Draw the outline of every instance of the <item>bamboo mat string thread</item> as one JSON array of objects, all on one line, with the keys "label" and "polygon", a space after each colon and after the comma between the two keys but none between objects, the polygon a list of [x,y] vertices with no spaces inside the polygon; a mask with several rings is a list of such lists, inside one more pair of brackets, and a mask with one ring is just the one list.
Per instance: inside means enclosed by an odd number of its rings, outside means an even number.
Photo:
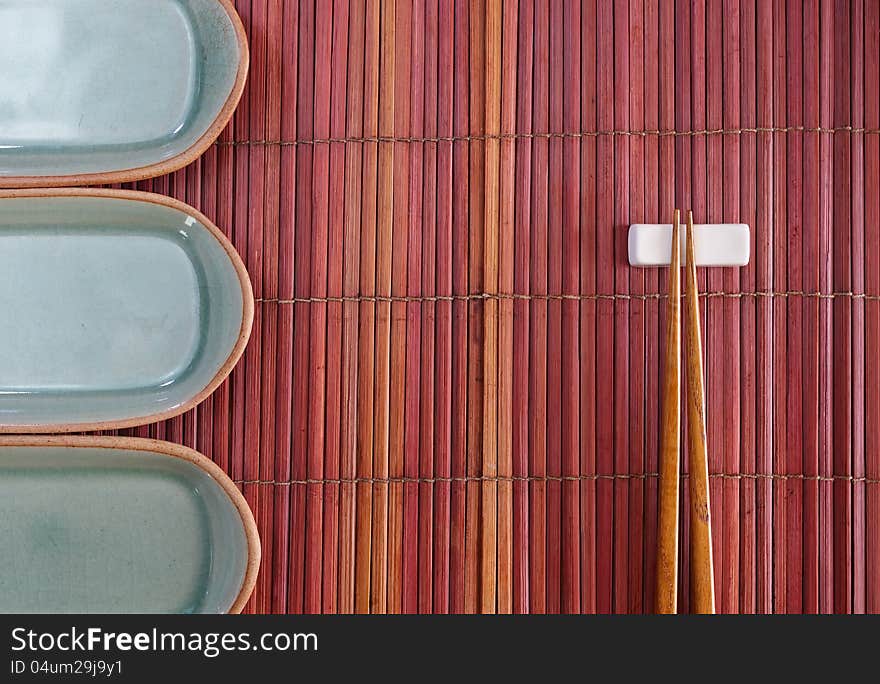
[{"label": "bamboo mat string thread", "polygon": [[[472,294],[452,295],[390,296],[357,295],[333,297],[282,298],[257,298],[256,303],[286,305],[290,304],[380,302],[402,302],[406,303],[505,300],[541,301],[554,300],[595,301],[635,300],[642,301],[668,299],[668,293],[620,293],[604,294],[600,293],[576,294],[541,294],[482,292]],[[810,292],[793,290],[789,291],[719,292],[699,292],[699,297],[704,299],[721,298],[733,299],[754,298],[800,298],[829,300],[844,299],[880,301],[880,295],[856,292]]]},{"label": "bamboo mat string thread", "polygon": [[[240,486],[251,485],[274,486],[320,485],[363,484],[371,485],[382,484],[427,484],[481,482],[545,482],[587,482],[599,480],[638,480],[655,479],[660,476],[657,472],[649,473],[629,473],[546,476],[483,476],[479,475],[455,477],[421,477],[355,478],[286,480],[234,480],[235,484]],[[880,484],[880,479],[862,476],[842,475],[823,476],[819,475],[768,473],[709,473],[711,479],[732,480],[754,480],[816,482],[841,482],[855,484]],[[684,480],[689,479],[686,472],[679,477]]]},{"label": "bamboo mat string thread", "polygon": [[220,146],[277,146],[286,147],[328,145],[341,143],[364,144],[383,142],[405,144],[470,142],[502,141],[507,140],[574,139],[610,137],[665,138],[727,136],[738,136],[752,134],[775,134],[806,133],[829,134],[846,133],[854,135],[880,135],[880,129],[848,126],[826,127],[790,126],[782,127],[750,127],[691,130],[614,130],[555,132],[509,133],[450,136],[373,136],[283,140],[219,140],[214,144]]}]

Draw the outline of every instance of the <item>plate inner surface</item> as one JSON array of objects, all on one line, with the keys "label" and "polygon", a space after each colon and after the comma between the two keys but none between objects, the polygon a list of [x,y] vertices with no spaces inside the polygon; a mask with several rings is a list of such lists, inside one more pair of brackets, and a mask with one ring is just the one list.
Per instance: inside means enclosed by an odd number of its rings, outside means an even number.
[{"label": "plate inner surface", "polygon": [[0,370],[0,393],[23,393],[127,390],[168,386],[185,373],[197,354],[201,335],[199,278],[191,258],[173,230],[134,231],[112,226],[87,227],[35,225],[28,228],[0,231]]},{"label": "plate inner surface", "polygon": [[0,549],[0,612],[112,612],[185,613],[198,612],[211,574],[212,551],[206,509],[199,492],[186,477],[177,459],[158,459],[153,463],[115,465],[98,457],[71,467],[64,464],[64,455],[51,456],[51,450],[29,449],[28,462],[0,448]]},{"label": "plate inner surface", "polygon": [[175,0],[1,0],[0,13],[0,151],[24,147],[32,149],[63,147],[143,146],[174,138],[185,127],[194,107],[199,87],[199,66],[197,37],[185,5]]}]

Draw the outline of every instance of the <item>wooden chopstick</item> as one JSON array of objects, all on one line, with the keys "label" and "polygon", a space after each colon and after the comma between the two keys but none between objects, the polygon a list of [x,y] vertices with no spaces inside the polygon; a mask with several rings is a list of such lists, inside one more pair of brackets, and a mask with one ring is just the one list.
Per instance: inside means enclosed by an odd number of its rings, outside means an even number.
[{"label": "wooden chopstick", "polygon": [[687,396],[689,485],[690,503],[690,581],[692,613],[715,613],[710,504],[708,486],[708,465],[705,422],[705,404],[701,339],[692,212],[687,217],[685,295],[686,318]]},{"label": "wooden chopstick", "polygon": [[657,613],[668,614],[675,613],[677,604],[678,550],[679,469],[680,437],[680,398],[681,394],[680,375],[681,322],[680,297],[680,213],[676,208],[673,220],[669,277],[669,296],[667,302],[666,350],[663,389],[662,427],[660,461],[658,530],[655,607]]}]

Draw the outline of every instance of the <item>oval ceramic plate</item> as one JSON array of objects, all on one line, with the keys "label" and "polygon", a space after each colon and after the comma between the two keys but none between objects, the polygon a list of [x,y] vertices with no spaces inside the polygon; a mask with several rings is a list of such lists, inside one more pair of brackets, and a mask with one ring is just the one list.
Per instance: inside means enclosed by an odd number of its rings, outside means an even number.
[{"label": "oval ceramic plate", "polygon": [[0,187],[48,187],[124,182],[166,174],[194,161],[218,137],[242,95],[248,67],[248,47],[242,24],[230,0],[3,0],[0,4],[0,158]]},{"label": "oval ceramic plate", "polygon": [[115,190],[0,191],[0,348],[0,432],[67,432],[118,428],[157,421],[182,413],[207,397],[229,373],[245,348],[253,321],[253,295],[245,267],[232,245],[206,217],[184,203],[157,195]]},{"label": "oval ceramic plate", "polygon": [[240,492],[219,467],[195,451],[168,443],[134,438],[68,437],[0,437],[0,569],[0,613],[211,613],[240,612],[253,590],[260,558],[260,546],[253,515]]}]

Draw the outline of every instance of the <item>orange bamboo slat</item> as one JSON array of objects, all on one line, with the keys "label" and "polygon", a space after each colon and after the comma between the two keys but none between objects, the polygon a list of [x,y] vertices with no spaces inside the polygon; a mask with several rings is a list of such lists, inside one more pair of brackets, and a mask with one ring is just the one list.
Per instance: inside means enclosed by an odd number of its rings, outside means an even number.
[{"label": "orange bamboo slat", "polygon": [[[485,215],[486,194],[485,179],[486,165],[484,140],[486,120],[486,3],[481,0],[470,0],[468,11],[468,46],[469,77],[466,82],[469,93],[468,111],[469,133],[479,138],[468,143],[468,248],[467,279],[469,292],[484,291]],[[482,475],[483,447],[484,360],[484,301],[468,301],[467,343],[467,475],[473,479]],[[483,482],[470,479],[466,484],[466,504],[464,562],[464,610],[470,614],[481,610],[482,546],[484,518],[482,512]]]},{"label": "orange bamboo slat", "polygon": [[[498,490],[495,478],[498,473],[498,333],[499,301],[487,300],[484,305],[483,318],[484,327],[483,334],[483,414],[482,473],[487,479],[483,482],[481,496],[482,533],[481,556],[480,608],[483,613],[496,613],[497,563],[497,500]],[[499,276],[500,191],[500,141],[497,137],[501,129],[501,0],[488,0],[485,11],[485,134],[492,137],[485,142],[484,247],[483,288],[489,292],[498,292]]]},{"label": "orange bamboo slat", "polygon": [[[497,473],[503,479],[514,475],[513,438],[514,310],[514,302],[508,299],[499,301],[498,342],[498,362]],[[511,294],[514,290],[515,226],[515,140],[503,138],[500,142],[499,179],[498,292]],[[514,604],[514,482],[499,480],[497,498],[497,609],[499,613],[512,613]],[[500,120],[500,133],[513,134],[516,130],[516,103],[518,2],[513,0],[504,3],[501,21]]]}]

